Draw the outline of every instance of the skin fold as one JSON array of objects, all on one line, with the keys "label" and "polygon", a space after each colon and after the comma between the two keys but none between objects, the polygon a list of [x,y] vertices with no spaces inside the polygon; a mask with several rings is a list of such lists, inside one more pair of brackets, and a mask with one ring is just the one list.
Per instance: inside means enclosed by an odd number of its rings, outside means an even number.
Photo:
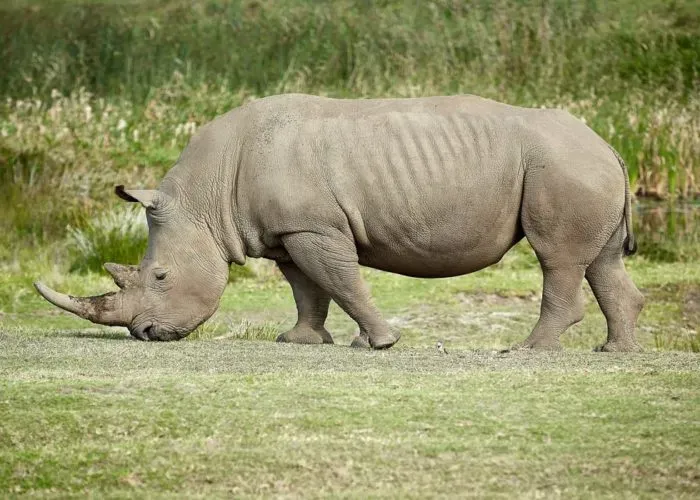
[{"label": "skin fold", "polygon": [[170,340],[184,337],[213,314],[225,287],[229,263],[244,264],[247,257],[274,259],[292,288],[298,311],[298,323],[277,340],[301,343],[333,343],[324,323],[332,299],[360,326],[355,347],[390,348],[399,338],[374,305],[359,270],[363,266],[415,277],[446,277],[472,273],[495,263],[525,236],[538,256],[544,276],[541,315],[530,336],[517,347],[559,349],[559,336],[584,315],[582,280],[587,279],[608,322],[608,338],[601,351],[630,351],[640,349],[633,330],[644,300],[625,270],[622,257],[635,249],[631,226],[629,183],[624,161],[605,141],[574,117],[563,111],[514,107],[474,96],[349,100],[290,94],[259,99],[216,118],[198,131],[156,191],[117,188],[117,194],[126,201],[141,202],[147,209],[150,243],[140,266],[105,265],[121,290],[107,297],[72,298],[37,284],[40,294],[56,305],[98,323],[124,325],[139,339]]}]

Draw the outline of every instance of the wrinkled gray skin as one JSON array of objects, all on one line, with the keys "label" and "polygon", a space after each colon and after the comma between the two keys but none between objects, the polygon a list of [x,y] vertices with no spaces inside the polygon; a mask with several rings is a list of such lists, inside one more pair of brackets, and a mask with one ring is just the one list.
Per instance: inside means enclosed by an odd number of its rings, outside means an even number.
[{"label": "wrinkled gray skin", "polygon": [[604,351],[639,350],[633,329],[644,300],[625,270],[621,256],[634,251],[626,167],[619,156],[586,125],[563,111],[519,108],[472,96],[437,97],[414,99],[340,100],[301,95],[283,95],[258,100],[225,114],[200,129],[156,191],[116,190],[120,197],[146,205],[149,228],[149,248],[140,266],[105,265],[122,291],[98,297],[74,299],[37,284],[40,294],[56,305],[97,323],[127,326],[137,339],[170,340],[184,337],[213,314],[225,287],[229,263],[243,264],[247,257],[274,259],[291,286],[298,309],[298,324],[277,340],[300,343],[330,343],[334,340],[324,326],[331,298],[358,323],[361,332],[352,345],[387,349],[399,339],[378,311],[360,274],[360,265],[410,276],[445,277],[470,273],[494,264],[524,236],[537,252],[544,276],[541,316],[522,348],[560,349],[559,335],[584,316],[583,278],[589,282],[609,325]]}]

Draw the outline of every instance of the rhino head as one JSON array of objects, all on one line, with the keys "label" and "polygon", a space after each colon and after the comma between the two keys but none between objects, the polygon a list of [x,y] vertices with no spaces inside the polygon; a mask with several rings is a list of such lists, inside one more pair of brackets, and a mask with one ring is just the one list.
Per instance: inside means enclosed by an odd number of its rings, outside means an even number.
[{"label": "rhino head", "polygon": [[127,190],[117,185],[116,194],[128,202],[140,202],[146,209],[149,231],[148,246],[145,256],[139,266],[106,263],[104,267],[110,273],[120,290],[93,297],[74,297],[57,292],[40,283],[35,283],[36,289],[46,300],[63,309],[98,324],[127,327],[132,335],[141,340],[178,340],[188,335],[215,312],[227,281],[228,265],[206,221],[198,220],[194,213],[185,209],[176,196],[157,190]]}]

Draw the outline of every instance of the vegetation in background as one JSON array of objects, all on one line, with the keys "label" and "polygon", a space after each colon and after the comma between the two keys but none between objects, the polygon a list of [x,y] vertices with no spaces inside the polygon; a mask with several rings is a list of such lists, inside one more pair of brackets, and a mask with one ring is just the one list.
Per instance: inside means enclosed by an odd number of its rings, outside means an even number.
[{"label": "vegetation in background", "polygon": [[390,94],[411,88],[458,92],[473,86],[480,91],[510,87],[515,97],[553,98],[564,94],[586,99],[592,90],[603,96],[621,95],[632,89],[665,89],[682,98],[691,95],[698,84],[700,7],[693,0],[619,0],[615,2],[558,0],[438,0],[421,2],[400,0],[286,0],[282,2],[267,0],[166,0],[96,2],[65,0],[50,2],[16,0],[2,8],[2,57],[5,69],[0,76],[0,90],[8,96],[47,98],[55,88],[65,95],[81,87],[100,96],[115,95],[143,105],[178,72],[191,86],[227,84],[230,89],[248,89],[257,95],[284,91],[287,85],[319,92],[328,90],[356,95]]},{"label": "vegetation in background", "polygon": [[127,263],[138,263],[145,252],[148,234],[145,218],[142,209],[128,208],[114,209],[84,223],[81,228],[67,227],[69,252],[72,256],[70,270],[79,272],[94,271],[100,272],[105,262]]},{"label": "vegetation in background", "polygon": [[694,197],[700,190],[700,9],[696,1],[622,0],[618,2],[555,0],[452,1],[368,1],[250,0],[146,1],[116,0],[111,2],[15,0],[0,6],[0,54],[4,66],[0,76],[0,165],[0,260],[13,259],[15,245],[52,245],[65,239],[68,224],[77,229],[117,203],[112,194],[113,184],[154,186],[174,161],[197,127],[217,114],[263,95],[294,91],[357,97],[473,93],[520,105],[563,107],[582,119],[618,149],[628,162],[631,178],[640,195]]},{"label": "vegetation in background", "polygon": [[658,262],[700,262],[700,204],[680,203],[657,204],[653,203],[638,203],[635,215],[635,230],[640,239],[640,254],[646,258]]}]

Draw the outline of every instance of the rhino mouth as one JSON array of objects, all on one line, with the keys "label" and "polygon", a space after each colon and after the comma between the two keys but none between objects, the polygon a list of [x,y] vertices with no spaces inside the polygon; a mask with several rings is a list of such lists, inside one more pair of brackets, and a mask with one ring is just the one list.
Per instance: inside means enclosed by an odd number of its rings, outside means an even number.
[{"label": "rhino mouth", "polygon": [[163,341],[163,342],[180,340],[185,337],[190,333],[189,329],[166,328],[153,321],[148,320],[129,328],[130,334],[135,338],[142,341]]}]

